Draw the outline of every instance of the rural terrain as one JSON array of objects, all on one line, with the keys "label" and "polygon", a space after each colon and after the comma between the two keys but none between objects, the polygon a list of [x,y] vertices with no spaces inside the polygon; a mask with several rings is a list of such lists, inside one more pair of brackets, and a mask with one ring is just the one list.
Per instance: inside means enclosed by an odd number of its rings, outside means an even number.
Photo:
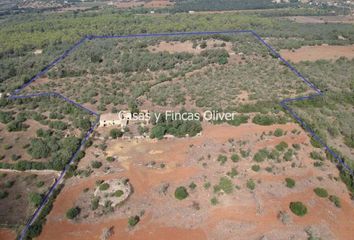
[{"label": "rural terrain", "polygon": [[[0,239],[295,239],[350,239],[353,234],[354,198],[354,40],[353,4],[348,1],[229,1],[225,0],[147,1],[19,1],[0,1]],[[188,34],[149,36],[148,33],[170,33],[195,32]],[[176,119],[167,112],[190,116],[188,120]],[[235,113],[234,119],[219,118],[223,113]],[[213,112],[219,119],[209,119],[202,113]],[[229,30],[248,30],[235,33],[209,33]],[[137,120],[126,118],[134,113],[141,117]],[[279,103],[287,99],[285,109]]]}]

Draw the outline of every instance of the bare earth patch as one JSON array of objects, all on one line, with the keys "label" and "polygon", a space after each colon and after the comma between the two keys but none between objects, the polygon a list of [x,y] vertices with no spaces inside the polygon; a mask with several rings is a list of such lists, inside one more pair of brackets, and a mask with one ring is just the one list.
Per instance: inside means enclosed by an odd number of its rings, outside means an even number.
[{"label": "bare earth patch", "polygon": [[[232,51],[232,44],[228,42],[226,42],[219,40],[211,39],[213,40],[208,40],[206,41],[207,45],[204,49],[199,46],[199,45],[194,48],[193,47],[193,42],[191,41],[180,42],[176,41],[166,42],[167,41],[162,41],[156,46],[149,46],[148,49],[153,52],[161,52],[166,51],[170,53],[177,53],[186,52],[196,54],[201,53],[203,50],[217,48],[225,48],[229,53],[229,55]],[[226,45],[223,47],[218,47],[222,44],[224,43]]]},{"label": "bare earth patch", "polygon": [[320,46],[305,46],[300,48],[293,51],[289,50],[280,50],[280,54],[286,59],[296,63],[303,61],[307,61],[328,60],[335,60],[341,58],[339,57],[344,57],[350,59],[354,59],[354,45],[342,46],[338,46],[322,45]]},{"label": "bare earth patch", "polygon": [[[350,216],[354,216],[354,208],[344,184],[332,178],[338,176],[338,171],[333,163],[325,160],[322,167],[314,167],[314,160],[309,157],[310,152],[314,150],[309,143],[309,137],[295,124],[291,123],[284,125],[260,126],[249,123],[236,127],[225,125],[214,125],[204,124],[202,136],[190,138],[160,140],[106,140],[107,150],[96,158],[105,164],[88,177],[74,177],[67,180],[63,190],[56,200],[39,239],[98,239],[104,229],[113,227],[114,234],[110,239],[250,239],[259,239],[264,236],[270,239],[308,239],[306,229],[311,226],[312,231],[319,232],[322,239],[350,239],[354,232],[353,227],[354,221]],[[133,193],[123,204],[115,208],[114,212],[101,214],[101,210],[90,210],[90,203],[97,180],[112,180],[127,177],[133,188]],[[262,162],[255,162],[252,157],[258,150],[266,147],[270,150],[284,140],[290,149],[295,144],[301,145],[289,161],[268,159]],[[330,194],[334,194],[340,198],[342,206],[338,208],[327,199],[318,198],[314,193],[313,188],[324,185]],[[301,201],[308,207],[308,214],[303,217],[297,217],[289,211],[290,201]],[[222,191],[216,193],[213,188],[219,181],[220,177],[228,177],[235,187],[229,195]],[[74,206],[79,206],[81,211],[78,219],[73,221],[66,220],[65,211]],[[178,201],[173,194],[177,186],[186,186],[190,197]],[[141,214],[141,221],[133,228],[128,227],[128,217]],[[292,189],[285,187],[284,180],[288,176],[296,181],[296,186]],[[287,212],[291,224],[282,222],[278,216],[280,211]],[[79,169],[85,168],[92,159],[88,154],[79,164]],[[248,179],[253,179],[257,187],[252,191],[245,186]],[[278,128],[282,129],[285,134],[279,138],[270,133]],[[216,160],[220,154],[228,156],[228,160],[223,164]],[[104,156],[116,156],[116,161],[108,163],[104,160]],[[231,154],[237,152],[241,158],[236,162],[231,161]],[[240,156],[241,149],[250,151],[250,156]],[[237,174],[231,178],[228,174],[233,167],[237,170]],[[261,169],[257,172],[250,168],[258,163]],[[219,202],[215,205],[211,204],[211,197],[216,197]],[[104,166],[109,166],[112,171],[104,174]],[[192,182],[196,185],[195,189],[190,187]],[[210,188],[204,186],[209,182]]]},{"label": "bare earth patch", "polygon": [[299,23],[339,23],[354,23],[354,16],[346,15],[348,16],[299,16],[283,17]]}]

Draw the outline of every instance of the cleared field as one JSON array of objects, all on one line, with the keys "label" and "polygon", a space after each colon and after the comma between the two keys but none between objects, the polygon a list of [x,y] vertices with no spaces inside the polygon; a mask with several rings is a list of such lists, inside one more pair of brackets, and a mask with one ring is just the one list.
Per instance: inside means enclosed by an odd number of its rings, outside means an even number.
[{"label": "cleared field", "polygon": [[323,24],[328,23],[354,23],[354,17],[350,15],[346,15],[348,16],[298,16],[284,17],[287,19],[300,23],[319,23]]},{"label": "cleared field", "polygon": [[[79,163],[79,169],[86,170],[92,159],[92,155],[104,164],[101,168],[94,170],[89,177],[77,177],[69,179],[62,192],[58,197],[50,214],[39,239],[55,238],[60,239],[98,239],[106,229],[113,229],[112,239],[120,239],[208,239],[233,238],[242,239],[258,239],[263,236],[271,238],[276,237],[283,239],[294,236],[298,239],[305,239],[310,236],[326,239],[348,239],[353,233],[351,226],[354,222],[348,217],[354,214],[353,207],[344,184],[338,180],[338,171],[334,165],[324,157],[324,152],[316,151],[323,160],[316,160],[309,156],[314,151],[306,134],[295,124],[260,126],[249,123],[236,127],[225,125],[204,125],[203,135],[199,137],[156,141],[146,140],[140,141],[106,140],[107,148],[100,153],[95,147],[88,148],[86,157]],[[92,195],[98,180],[118,179],[123,177],[128,178],[135,191],[124,204],[111,210],[102,207],[92,210],[91,206]],[[325,187],[329,194],[337,196],[340,200],[341,208],[336,207],[329,199],[317,197],[314,191],[315,187]],[[303,218],[295,215],[288,209],[291,201],[301,201],[307,206],[308,212]],[[65,219],[65,212],[74,205],[80,208],[80,215],[73,221]],[[175,189],[181,185],[187,189],[189,196],[183,200],[176,199],[174,195]],[[135,215],[140,215],[140,222],[134,228],[128,226],[128,218]],[[265,148],[272,154],[260,161],[256,155]],[[295,187],[286,187],[285,178],[292,178],[295,182]],[[116,160],[112,162],[105,161],[106,156],[117,156]],[[274,136],[275,129],[282,129],[283,135]],[[229,187],[220,182],[224,178],[228,179]],[[100,145],[102,140],[96,138],[93,145]],[[227,161],[220,160],[220,155],[225,156]],[[287,145],[281,151],[279,145]],[[315,162],[322,162],[320,167]],[[240,158],[231,157],[235,154]]]},{"label": "cleared field", "polygon": [[294,50],[281,50],[280,53],[284,58],[293,62],[298,63],[302,61],[306,61],[329,60],[336,60],[342,57],[350,59],[354,59],[354,45],[339,46],[327,45],[321,45],[319,46],[304,46],[298,49]]}]

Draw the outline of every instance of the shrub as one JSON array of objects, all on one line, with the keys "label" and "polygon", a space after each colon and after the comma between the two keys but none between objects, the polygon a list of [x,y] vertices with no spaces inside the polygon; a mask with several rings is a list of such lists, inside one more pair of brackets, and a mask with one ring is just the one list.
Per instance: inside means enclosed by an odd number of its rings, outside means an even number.
[{"label": "shrub", "polygon": [[111,129],[110,132],[110,136],[114,139],[116,139],[123,136],[123,132],[121,130],[117,129]]},{"label": "shrub", "polygon": [[262,115],[258,114],[253,118],[252,122],[256,124],[261,125],[268,126],[274,124],[276,121],[274,117],[266,115]]},{"label": "shrub", "polygon": [[334,203],[336,207],[340,208],[341,207],[341,203],[339,197],[338,197],[334,195],[330,195],[329,198],[330,201]]},{"label": "shrub", "polygon": [[73,207],[75,208],[70,208],[68,211],[67,209],[66,216],[68,219],[72,219],[76,218],[79,214],[80,212],[80,208],[78,207]]},{"label": "shrub", "polygon": [[300,150],[301,146],[300,148],[300,144],[292,144],[292,147],[296,150]]},{"label": "shrub", "polygon": [[45,141],[37,138],[38,139],[32,139],[31,142],[30,149],[29,147],[28,152],[33,158],[37,159],[44,158],[48,157],[50,153],[50,149]]},{"label": "shrub", "polygon": [[227,173],[228,176],[232,178],[233,178],[238,175],[238,172],[236,168],[234,167],[233,167],[230,172]]},{"label": "shrub", "polygon": [[190,189],[194,190],[197,186],[193,181],[189,186]]},{"label": "shrub", "polygon": [[30,202],[36,207],[38,207],[42,201],[42,196],[41,194],[32,192],[31,194],[30,192],[29,198]]},{"label": "shrub", "polygon": [[175,198],[179,199],[177,200],[182,200],[188,197],[189,195],[186,188],[182,186],[181,186],[177,188],[176,187],[175,194]]},{"label": "shrub", "polygon": [[8,112],[4,112],[0,111],[0,122],[4,124],[6,124],[12,121],[13,119],[12,114]]},{"label": "shrub", "polygon": [[269,151],[268,153],[267,149],[262,149],[260,150],[254,155],[253,160],[257,162],[262,162],[266,159],[267,159],[269,155]]},{"label": "shrub", "polygon": [[328,193],[326,189],[322,188],[318,188],[320,187],[316,188],[315,187],[314,191],[316,194],[318,196],[322,198],[324,198],[328,197]]},{"label": "shrub", "polygon": [[61,130],[66,130],[68,128],[68,124],[64,123],[66,122],[58,121],[53,121],[49,123],[49,127],[54,129]]},{"label": "shrub", "polygon": [[7,197],[8,196],[8,192],[6,191],[0,190],[0,199],[3,199]]},{"label": "shrub", "polygon": [[284,154],[283,159],[286,161],[291,161],[293,156],[293,150],[292,149],[288,149],[288,151]]},{"label": "shrub", "polygon": [[4,185],[5,188],[10,188],[14,185],[15,181],[13,180],[11,181],[9,180],[5,182]]},{"label": "shrub", "polygon": [[125,193],[121,190],[118,190],[116,191],[112,194],[116,197],[120,197]]},{"label": "shrub", "polygon": [[103,164],[99,161],[92,161],[91,164],[92,167],[97,169],[101,167],[102,165]]},{"label": "shrub", "polygon": [[218,199],[215,197],[213,197],[213,199],[212,197],[210,201],[212,205],[214,205],[218,204]]},{"label": "shrub", "polygon": [[140,220],[140,217],[136,215],[131,217],[130,217],[128,221],[128,223],[130,227],[134,227]]},{"label": "shrub", "polygon": [[286,185],[288,188],[293,188],[295,185],[295,180],[294,180],[291,178],[287,178],[285,179]]},{"label": "shrub", "polygon": [[287,147],[288,149],[288,144],[285,142],[283,141],[281,142],[277,145],[274,147],[279,151],[284,151]]},{"label": "shrub", "polygon": [[92,199],[91,202],[91,210],[96,210],[98,208],[99,204],[99,199],[100,198],[96,197]]},{"label": "shrub", "polygon": [[210,182],[206,182],[205,184],[204,182],[204,187],[205,189],[209,189],[211,185],[211,183]]},{"label": "shrub", "polygon": [[110,185],[107,183],[103,183],[99,186],[99,190],[104,191],[108,189],[109,189]]},{"label": "shrub", "polygon": [[159,126],[154,126],[151,130],[150,138],[153,138],[162,139],[166,132],[166,128],[163,126],[161,126],[157,125]]},{"label": "shrub", "polygon": [[254,190],[256,186],[255,181],[254,183],[253,179],[249,179],[247,182],[246,187],[247,185],[247,188],[251,189],[249,190]]},{"label": "shrub", "polygon": [[324,163],[320,161],[316,161],[316,163],[315,161],[313,165],[316,167],[320,167],[324,165]]},{"label": "shrub", "polygon": [[219,161],[221,165],[225,164],[227,160],[227,156],[223,155],[219,155],[217,159],[218,163]]},{"label": "shrub", "polygon": [[270,159],[277,160],[279,159],[280,155],[279,151],[275,150],[277,149],[272,149],[272,150],[269,154],[268,156]]},{"label": "shrub", "polygon": [[208,42],[204,41],[200,44],[200,48],[205,49],[207,47],[207,43]]},{"label": "shrub", "polygon": [[319,155],[321,154],[315,151],[313,151],[310,153],[310,157],[315,160],[321,160],[322,162],[323,159],[321,155]]},{"label": "shrub", "polygon": [[42,181],[40,181],[36,183],[36,186],[39,188],[43,186],[44,186],[44,182]]},{"label": "shrub", "polygon": [[252,167],[251,167],[253,171],[258,172],[260,170],[260,166],[258,165],[252,165]]},{"label": "shrub", "polygon": [[110,156],[105,159],[109,162],[113,162],[115,160],[114,157]]},{"label": "shrub", "polygon": [[231,160],[234,162],[238,162],[239,161],[239,157],[238,154],[234,153],[233,155],[232,153]]},{"label": "shrub", "polygon": [[233,189],[233,184],[231,180],[229,178],[225,177],[221,177],[219,181],[219,184],[215,186],[214,187],[214,191],[217,192],[221,190],[227,194],[232,193]]},{"label": "shrub", "polygon": [[290,209],[295,215],[300,216],[304,216],[307,212],[307,207],[301,202],[291,202],[289,206]]},{"label": "shrub", "polygon": [[277,128],[274,132],[274,136],[279,137],[283,135],[283,130],[279,128]]},{"label": "shrub", "polygon": [[248,151],[241,149],[240,152],[242,157],[245,158],[249,156],[250,152],[248,149]]}]

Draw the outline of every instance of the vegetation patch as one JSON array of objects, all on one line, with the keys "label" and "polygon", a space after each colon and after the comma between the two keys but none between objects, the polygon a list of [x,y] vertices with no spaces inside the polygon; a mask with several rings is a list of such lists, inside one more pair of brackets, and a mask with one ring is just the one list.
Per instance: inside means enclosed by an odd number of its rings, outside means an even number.
[{"label": "vegetation patch", "polygon": [[219,184],[214,186],[214,192],[216,193],[222,191],[227,194],[229,194],[233,192],[233,188],[234,188],[232,181],[229,178],[225,177],[221,177],[219,181]]},{"label": "vegetation patch", "polygon": [[79,214],[80,212],[80,208],[78,207],[75,207],[68,209],[66,213],[66,217],[69,219],[71,219],[71,220],[76,218]]},{"label": "vegetation patch", "polygon": [[324,198],[328,197],[328,193],[326,189],[318,187],[314,189],[315,194],[320,197],[323,198]]},{"label": "vegetation patch", "polygon": [[291,178],[286,178],[285,181],[287,187],[290,188],[294,188],[295,186],[295,180],[294,180]]},{"label": "vegetation patch", "polygon": [[188,192],[186,188],[182,186],[181,186],[177,188],[176,187],[175,193],[175,195],[174,193],[176,199],[181,200],[182,200],[188,197],[189,196]]},{"label": "vegetation patch", "polygon": [[298,202],[291,202],[289,206],[290,210],[296,215],[299,216],[303,216],[307,214],[307,208],[302,202],[296,201]]}]

